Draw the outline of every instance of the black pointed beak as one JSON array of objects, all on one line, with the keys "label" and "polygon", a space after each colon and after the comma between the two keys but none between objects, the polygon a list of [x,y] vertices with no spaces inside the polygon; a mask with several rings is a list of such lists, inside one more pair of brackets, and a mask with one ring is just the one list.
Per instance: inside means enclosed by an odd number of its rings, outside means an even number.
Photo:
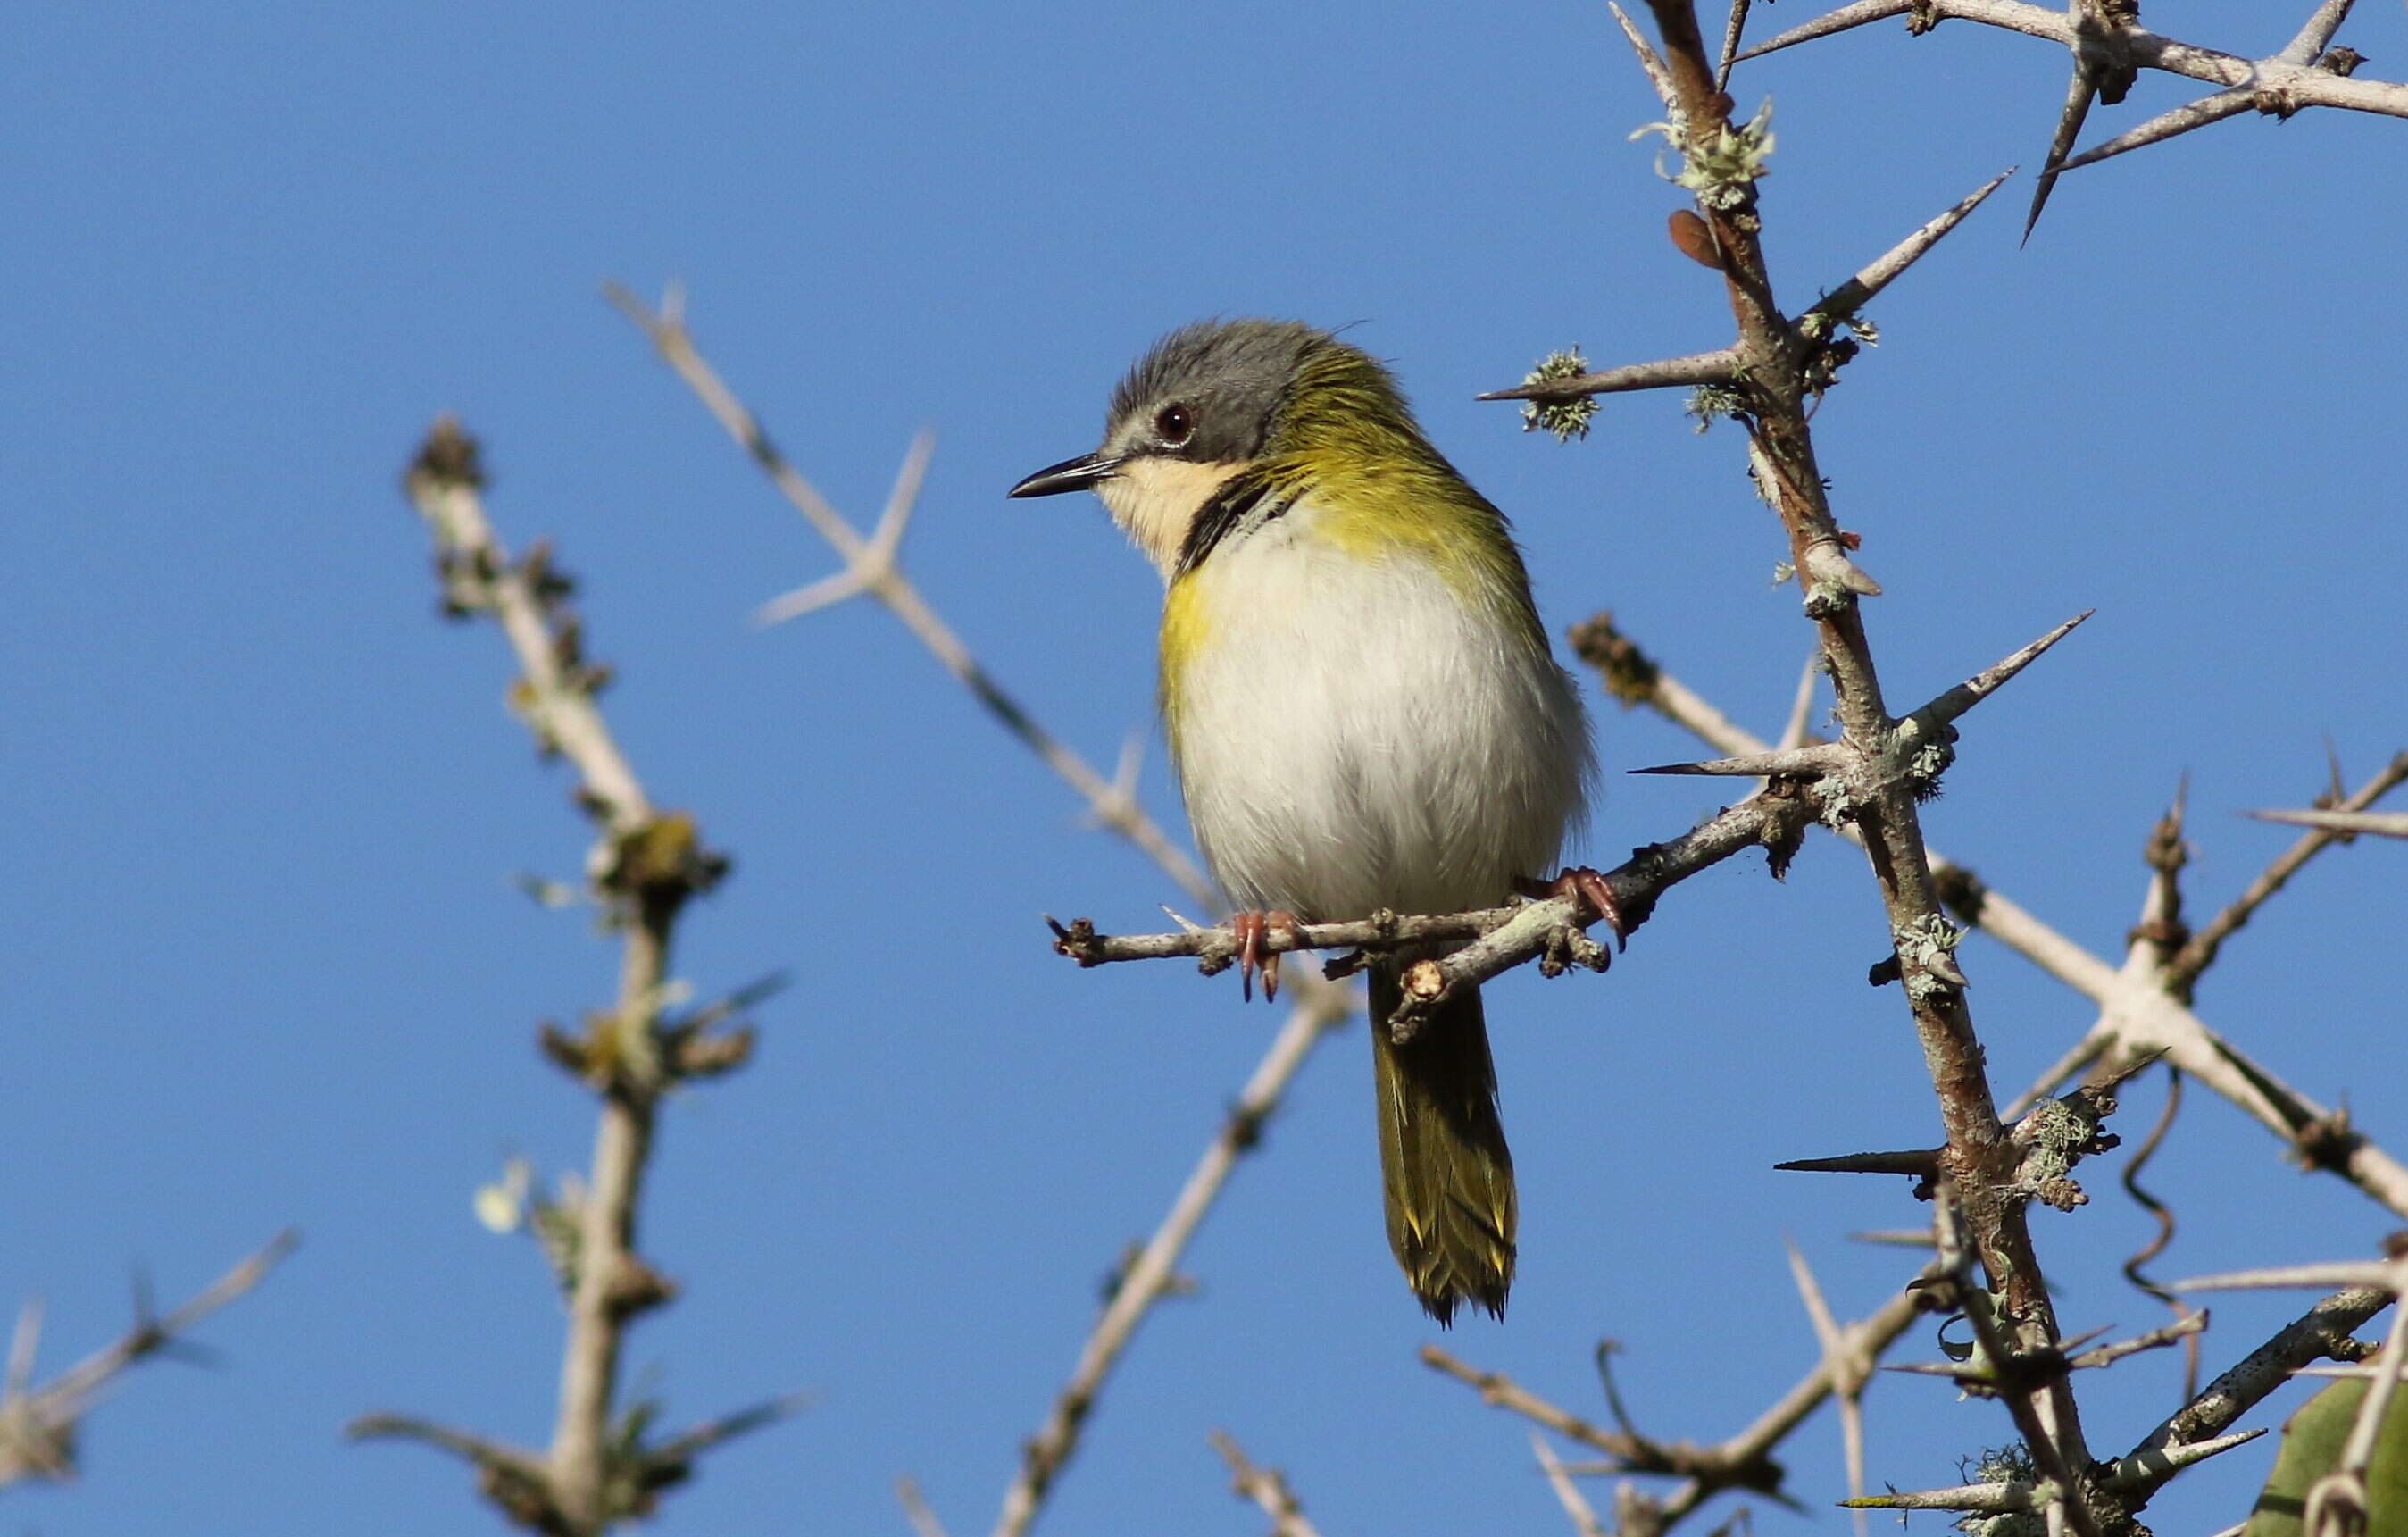
[{"label": "black pointed beak", "polygon": [[1051,466],[1025,478],[1009,490],[1008,496],[1016,498],[1042,496],[1091,489],[1115,473],[1122,461],[1121,456],[1105,454],[1099,452],[1080,456]]}]

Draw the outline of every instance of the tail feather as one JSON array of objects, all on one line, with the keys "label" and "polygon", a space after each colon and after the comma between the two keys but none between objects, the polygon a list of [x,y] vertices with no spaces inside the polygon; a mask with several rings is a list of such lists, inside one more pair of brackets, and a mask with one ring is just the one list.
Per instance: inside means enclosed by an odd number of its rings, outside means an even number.
[{"label": "tail feather", "polygon": [[1408,1044],[1394,1043],[1387,1024],[1401,998],[1399,961],[1385,959],[1369,969],[1370,1013],[1386,1225],[1390,1244],[1422,1306],[1444,1326],[1466,1299],[1501,1318],[1514,1268],[1517,1206],[1511,1157],[1498,1112],[1496,1081],[1480,996],[1469,989],[1442,1002]]}]

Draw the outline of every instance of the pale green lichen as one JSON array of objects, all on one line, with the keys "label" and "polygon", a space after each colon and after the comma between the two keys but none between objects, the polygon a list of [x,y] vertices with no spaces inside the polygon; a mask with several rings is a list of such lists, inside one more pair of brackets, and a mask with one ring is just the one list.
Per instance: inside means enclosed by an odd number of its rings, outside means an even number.
[{"label": "pale green lichen", "polygon": [[[1977,1458],[1960,1463],[1960,1474],[1968,1484],[2038,1484],[2041,1479],[2036,1460],[2027,1446],[2017,1443],[1981,1453]],[[1971,1537],[2044,1537],[2048,1524],[2043,1511],[1964,1514],[1953,1525]]]},{"label": "pale green lichen", "polygon": [[1696,421],[1696,433],[1704,434],[1716,417],[1738,417],[1749,404],[1749,397],[1735,385],[1709,384],[1699,386],[1691,393],[1684,408],[1686,413]]},{"label": "pale green lichen", "polygon": [[1894,947],[1903,968],[1907,992],[1913,1000],[1919,1004],[1951,984],[1946,978],[1956,970],[1951,954],[1960,942],[1964,933],[1937,914],[1929,914],[1914,924],[1893,928]]},{"label": "pale green lichen", "polygon": [[1904,772],[1917,800],[1928,800],[1938,797],[1940,777],[1953,764],[1957,733],[1952,725],[1939,722],[1937,732],[1927,740],[1924,736],[1924,722],[1913,715],[1899,723],[1894,749],[1904,757]]},{"label": "pale green lichen", "polygon": [[[1599,409],[1595,397],[1585,395],[1568,398],[1525,401],[1521,415],[1525,431],[1546,430],[1561,441],[1585,438]],[[1577,377],[1590,371],[1590,365],[1576,346],[1549,352],[1523,381],[1525,387]]]},{"label": "pale green lichen", "polygon": [[1657,174],[1691,191],[1703,207],[1725,212],[1743,208],[1753,196],[1753,181],[1768,173],[1766,164],[1776,144],[1770,123],[1772,104],[1769,97],[1745,124],[1719,124],[1711,141],[1701,145],[1685,144],[1674,123],[1661,122],[1645,124],[1629,136],[1634,141],[1651,133],[1660,133],[1671,147],[1684,151],[1684,165],[1677,173],[1666,171],[1660,152],[1656,165]]}]

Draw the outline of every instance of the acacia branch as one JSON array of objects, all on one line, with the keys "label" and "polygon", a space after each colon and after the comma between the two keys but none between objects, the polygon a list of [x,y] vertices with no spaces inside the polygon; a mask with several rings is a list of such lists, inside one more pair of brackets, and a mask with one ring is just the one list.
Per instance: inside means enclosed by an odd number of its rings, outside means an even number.
[{"label": "acacia branch", "polygon": [[1229,1467],[1234,1492],[1258,1505],[1273,1520],[1273,1537],[1318,1537],[1318,1531],[1307,1517],[1283,1475],[1276,1470],[1266,1470],[1253,1463],[1240,1447],[1226,1431],[1213,1430],[1210,1440]]},{"label": "acacia branch", "polygon": [[1082,1347],[1075,1369],[1042,1427],[1024,1446],[1021,1470],[1007,1491],[995,1530],[996,1537],[1017,1537],[1028,1530],[1054,1483],[1074,1451],[1101,1388],[1147,1314],[1172,1287],[1179,1260],[1241,1157],[1258,1146],[1264,1126],[1316,1042],[1350,1013],[1353,999],[1343,989],[1326,985],[1302,991],[1283,1027],[1150,1240],[1124,1270],[1098,1322]]},{"label": "acacia branch", "polygon": [[2327,810],[2253,813],[2265,820],[2295,823],[2310,829],[2263,870],[2243,892],[2188,940],[2169,964],[2170,975],[2186,998],[2189,985],[2214,962],[2224,941],[2248,922],[2255,912],[2315,855],[2357,832],[2374,832],[2408,838],[2408,813],[2369,814],[2366,810],[2408,779],[2408,752],[2401,752],[2365,783]]},{"label": "acacia branch", "polygon": [[[2292,1087],[2156,985],[2136,986],[2122,971],[1980,879],[1971,869],[1930,850],[1930,868],[1952,913],[2101,1007],[2100,1019],[2011,1109],[2014,1114],[2110,1051],[2157,1054],[2253,1116],[2307,1165],[2338,1174],[2397,1214],[2408,1217],[2408,1171],[2343,1115]],[[1736,754],[1770,753],[1770,743],[1742,727],[1621,631],[1608,611],[1573,625],[1569,637],[1575,654],[1596,670],[1606,691],[1630,708],[1646,707],[1720,751]],[[1840,835],[1860,841],[1858,828],[1843,825]]]},{"label": "acacia branch", "polygon": [[592,1086],[601,1102],[590,1171],[574,1214],[573,1263],[563,1267],[568,1314],[553,1440],[541,1457],[406,1416],[370,1415],[354,1426],[355,1436],[405,1436],[453,1450],[478,1467],[482,1492],[515,1521],[547,1532],[591,1537],[621,1518],[649,1512],[660,1488],[686,1477],[695,1454],[776,1414],[752,1410],[659,1446],[646,1447],[614,1413],[624,1333],[633,1318],[670,1299],[675,1286],[635,1253],[637,1220],[661,1098],[687,1073],[726,1071],[750,1052],[749,1031],[705,1038],[710,1012],[682,1022],[665,1021],[674,927],[686,903],[725,876],[727,858],[707,848],[691,815],[656,810],[606,725],[595,699],[609,672],[585,658],[581,624],[567,604],[574,586],[542,546],[514,561],[494,532],[480,501],[484,477],[476,442],[449,417],[437,424],[405,477],[405,489],[433,533],[447,610],[456,618],[484,612],[497,620],[523,673],[510,697],[545,754],[565,756],[579,774],[578,800],[602,829],[589,869],[596,896],[623,943],[616,1003],[577,1040],[547,1028],[544,1050]]},{"label": "acacia branch", "polygon": [[[2256,60],[2172,40],[2148,31],[2131,18],[2137,7],[2084,3],[2055,9],[2016,0],[1856,0],[1737,55],[1747,60],[1892,17],[1908,16],[1910,31],[1920,35],[1945,20],[1962,20],[2057,42],[2072,54],[2073,74],[2038,181],[2024,233],[2028,237],[2059,175],[2253,110],[2282,119],[2313,106],[2408,118],[2408,84],[2354,77],[2362,57],[2351,50],[2326,47],[2350,7],[2349,0],[2324,0],[2284,48]],[[2184,75],[2223,89],[2161,115],[2080,155],[2071,153],[2094,99],[2118,105],[2140,68]]]},{"label": "acacia branch", "polygon": [[[1946,738],[1888,713],[1859,607],[1863,595],[1879,590],[1847,558],[1856,542],[1840,528],[1828,503],[1808,420],[1816,380],[1809,369],[1812,340],[1779,308],[1761,242],[1754,183],[1770,146],[1757,124],[1733,124],[1728,95],[1718,92],[1691,0],[1651,0],[1671,82],[1669,103],[1698,215],[1712,231],[1747,375],[1734,414],[1746,428],[1756,482],[1780,518],[1832,682],[1842,736],[1867,765],[1892,765],[1904,755],[1946,753]],[[1999,1295],[2001,1332],[2017,1354],[2054,1351],[2058,1330],[2024,1215],[2031,1193],[2017,1182],[2019,1156],[1995,1110],[1957,965],[1951,955],[1956,932],[1945,919],[1922,838],[1914,776],[1885,771],[1870,776],[1864,802],[1853,808],[1889,919],[1904,992],[1938,1099],[1947,1139],[1947,1174],[1963,1201],[1971,1241]],[[2074,1480],[2090,1463],[2074,1400],[2060,1374],[2005,1399],[2042,1472],[2068,1491],[2065,1517],[2086,1537],[2100,1529]]]},{"label": "acacia branch", "polygon": [[2220,1375],[2136,1445],[2117,1464],[2134,1470],[2131,1508],[2138,1511],[2175,1471],[2170,1458],[2177,1449],[2217,1439],[2243,1415],[2279,1387],[2303,1366],[2321,1359],[2355,1359],[2354,1332],[2392,1302],[2390,1294],[2378,1286],[2347,1287],[2327,1297]]},{"label": "acacia branch", "polygon": [[675,294],[655,310],[620,283],[604,287],[605,297],[640,331],[751,459],[846,563],[839,576],[768,605],[761,616],[769,623],[855,596],[872,596],[896,617],[993,717],[1075,790],[1100,822],[1142,850],[1193,898],[1211,905],[1219,898],[1206,876],[1135,800],[1134,787],[1108,780],[1074,750],[1054,736],[982,664],[899,567],[897,548],[925,467],[925,435],[915,445],[878,528],[866,538],[783,456],[753,412],[736,395],[695,344]]},{"label": "acacia branch", "polygon": [[76,1444],[82,1420],[122,1373],[149,1358],[194,1350],[184,1338],[194,1326],[254,1288],[298,1243],[298,1232],[288,1228],[185,1302],[163,1315],[152,1315],[146,1292],[138,1296],[135,1322],[122,1337],[38,1386],[32,1382],[41,1327],[41,1307],[30,1300],[21,1314],[11,1345],[6,1381],[0,1384],[0,1488],[21,1481],[66,1479],[76,1473]]},{"label": "acacia branch", "polygon": [[[1670,887],[1749,848],[1767,848],[1778,877],[1811,823],[1852,821],[1887,797],[1927,796],[1952,758],[1956,719],[1986,698],[2081,623],[2086,614],[2065,624],[1896,723],[1881,753],[1869,755],[1837,743],[1706,764],[1641,770],[1770,776],[1765,788],[1670,840],[1646,846],[1600,878],[1615,901],[1623,939],[1642,926]],[[1441,957],[1416,960],[1401,976],[1403,998],[1389,1023],[1398,1041],[1409,1041],[1443,998],[1536,959],[1552,976],[1574,962],[1602,971],[1609,956],[1585,932],[1600,914],[1576,894],[1462,913],[1401,916],[1385,912],[1353,921],[1288,925],[1265,932],[1258,946],[1264,954],[1326,949],[1384,951],[1438,941],[1469,941]],[[1226,969],[1238,955],[1238,938],[1231,926],[1189,926],[1179,931],[1134,936],[1099,935],[1088,920],[1054,925],[1055,950],[1085,966],[1192,955],[1208,976]],[[1919,962],[1927,969],[1950,969],[1943,956]]]},{"label": "acacia branch", "polygon": [[1719,1443],[1666,1442],[1641,1435],[1627,1426],[1611,1430],[1527,1391],[1502,1373],[1481,1371],[1432,1344],[1419,1352],[1424,1363],[1476,1390],[1484,1402],[1515,1414],[1610,1458],[1607,1466],[1567,1470],[1679,1476],[1683,1481],[1670,1495],[1646,1502],[1648,1530],[1664,1532],[1723,1490],[1743,1488],[1784,1501],[1782,1466],[1771,1458],[1774,1450],[1827,1400],[1862,1392],[1870,1369],[1931,1306],[1923,1287],[1942,1273],[1932,1265],[1868,1317],[1835,1329],[1839,1350],[1818,1333],[1819,1360],[1792,1388],[1738,1433]]}]

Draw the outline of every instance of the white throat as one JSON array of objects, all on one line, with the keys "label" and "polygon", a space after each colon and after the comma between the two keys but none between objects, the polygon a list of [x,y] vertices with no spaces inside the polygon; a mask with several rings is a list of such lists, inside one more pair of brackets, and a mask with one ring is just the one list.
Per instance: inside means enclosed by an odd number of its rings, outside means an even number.
[{"label": "white throat", "polygon": [[1167,583],[1175,571],[1180,552],[1196,517],[1215,491],[1242,467],[1233,463],[1199,463],[1157,457],[1133,459],[1096,488],[1115,522],[1155,566]]}]

